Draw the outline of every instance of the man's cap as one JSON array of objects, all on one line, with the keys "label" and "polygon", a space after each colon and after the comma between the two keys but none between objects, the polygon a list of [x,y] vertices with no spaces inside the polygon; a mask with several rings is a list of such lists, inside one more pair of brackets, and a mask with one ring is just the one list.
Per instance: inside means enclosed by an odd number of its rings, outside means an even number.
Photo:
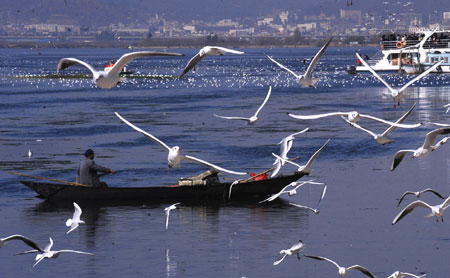
[{"label": "man's cap", "polygon": [[95,153],[94,152],[92,149],[87,149],[84,154],[85,157],[87,157]]}]

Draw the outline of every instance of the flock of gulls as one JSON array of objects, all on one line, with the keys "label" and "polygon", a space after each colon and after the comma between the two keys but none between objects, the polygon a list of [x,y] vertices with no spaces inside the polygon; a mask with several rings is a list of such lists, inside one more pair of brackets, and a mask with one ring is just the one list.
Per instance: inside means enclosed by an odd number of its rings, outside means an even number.
[{"label": "flock of gulls", "polygon": [[[288,116],[298,120],[315,120],[328,117],[338,116],[343,122],[372,136],[376,142],[383,145],[395,142],[386,137],[397,128],[413,129],[422,126],[422,123],[410,124],[403,123],[415,107],[415,103],[404,115],[394,122],[354,111],[346,112],[331,112],[323,114],[309,115],[296,115],[288,112]],[[142,51],[129,53],[122,56],[110,70],[96,70],[89,64],[76,58],[62,58],[57,65],[57,72],[78,64],[83,66],[90,70],[93,76],[93,81],[98,87],[107,89],[112,88],[124,79],[119,74],[126,64],[135,59],[150,56],[182,56],[182,54],[165,52]],[[113,112],[121,121],[165,149],[168,153],[167,161],[170,168],[180,165],[182,160],[201,164],[209,168],[235,175],[248,175],[248,173],[230,170],[189,155],[183,154],[179,146],[170,147],[155,136],[130,122],[117,112]],[[434,123],[438,128],[427,133],[423,145],[416,149],[400,150],[394,154],[391,165],[391,172],[396,169],[407,153],[412,153],[412,158],[423,158],[447,142],[450,136],[445,137],[436,143],[438,136],[450,134],[450,125]],[[309,175],[311,171],[312,164],[330,141],[329,139],[313,154],[305,165],[299,165],[287,157],[296,137],[308,131],[309,127],[298,132],[288,135],[279,142],[280,148],[280,154],[271,153],[275,159],[273,165],[271,177],[275,177],[283,166],[290,163],[297,167],[297,171]],[[443,213],[450,205],[450,197],[443,197],[438,191],[428,188],[418,192],[406,191],[399,199],[397,208],[407,195],[413,194],[419,199],[423,193],[429,192],[444,200],[441,204],[430,205],[421,200],[417,200],[409,204],[393,219],[392,226],[398,222],[419,206],[430,210],[429,216],[436,216],[436,221],[443,220]],[[66,250],[52,251],[53,241],[51,237],[45,248],[41,248],[37,243],[22,235],[13,235],[0,239],[0,248],[9,241],[18,240],[22,241],[33,249],[18,254],[37,253],[33,267],[45,259],[56,258],[62,253],[74,253],[88,255],[95,254],[73,250]],[[320,212],[319,207],[326,194],[327,184],[312,180],[291,182],[279,192],[259,202],[264,203],[270,202],[282,196],[293,197],[303,185],[322,186],[322,193],[315,208],[292,202],[288,203],[293,206],[311,211],[316,214]],[[310,61],[305,73],[301,74],[296,73],[265,53],[266,57],[280,68],[292,74],[301,87],[315,87],[318,80],[313,77],[314,69],[333,39],[330,38]],[[369,69],[371,73],[389,89],[395,108],[400,105],[400,101],[404,96],[405,91],[408,87],[434,70],[441,62],[437,63],[431,68],[409,81],[401,89],[393,89],[384,79],[380,77],[360,55],[356,53],[359,60]],[[183,77],[197,66],[204,57],[211,55],[223,55],[227,53],[243,55],[244,52],[217,46],[206,46],[191,58],[179,77]],[[341,266],[333,260],[322,256],[303,255],[307,258],[320,261],[326,261],[336,266],[339,275],[346,277],[349,271],[356,270],[369,277],[376,277],[369,269],[360,265],[354,265],[347,267]],[[272,89],[270,85],[266,96],[254,114],[248,118],[244,117],[225,116],[214,114],[218,118],[228,120],[239,120],[251,125],[258,121],[258,115],[267,103],[271,95]],[[295,256],[300,260],[300,254],[305,248],[304,242],[300,240],[291,247],[280,251],[281,257],[272,264],[277,266],[288,256]],[[78,204],[74,203],[74,215],[65,222],[68,228],[67,235],[84,223],[81,219],[82,210]],[[388,126],[384,133],[376,133],[358,124],[361,119],[379,122]],[[182,204],[176,203],[164,209],[165,215],[165,229],[168,229],[170,212],[179,208]],[[416,277],[423,277],[426,275],[417,275],[405,272],[396,271],[387,278]],[[233,186],[241,181],[236,179],[230,187],[229,198],[231,198]],[[446,104],[446,112],[450,111],[450,104]],[[32,155],[30,149],[28,156]]]}]

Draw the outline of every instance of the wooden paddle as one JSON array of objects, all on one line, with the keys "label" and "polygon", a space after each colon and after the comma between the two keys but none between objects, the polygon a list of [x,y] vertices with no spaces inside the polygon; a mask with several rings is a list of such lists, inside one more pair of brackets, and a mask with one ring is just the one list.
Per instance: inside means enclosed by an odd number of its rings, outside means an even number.
[{"label": "wooden paddle", "polygon": [[[276,168],[274,167],[273,167],[269,169],[257,174],[254,176],[248,178],[239,182],[240,183],[244,183],[259,176],[263,175],[274,170]],[[301,156],[296,156],[298,157],[295,157],[291,159],[289,159],[289,161],[293,161],[299,159],[300,157]]]},{"label": "wooden paddle", "polygon": [[79,183],[74,182],[70,182],[56,179],[42,177],[29,175],[27,174],[20,173],[14,172],[8,172],[8,174],[14,175],[23,176],[36,179],[45,180],[62,183],[72,185],[74,186],[78,186],[91,187],[91,186]]}]

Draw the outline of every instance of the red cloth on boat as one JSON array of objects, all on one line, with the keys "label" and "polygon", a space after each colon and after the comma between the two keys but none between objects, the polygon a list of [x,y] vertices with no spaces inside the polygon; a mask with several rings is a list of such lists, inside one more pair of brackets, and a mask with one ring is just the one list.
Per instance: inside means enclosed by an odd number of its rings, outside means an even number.
[{"label": "red cloth on boat", "polygon": [[255,178],[256,174],[252,172],[250,172],[250,176],[253,177],[255,177],[251,180],[257,181],[266,180],[268,177],[269,176],[265,173],[256,177]]}]

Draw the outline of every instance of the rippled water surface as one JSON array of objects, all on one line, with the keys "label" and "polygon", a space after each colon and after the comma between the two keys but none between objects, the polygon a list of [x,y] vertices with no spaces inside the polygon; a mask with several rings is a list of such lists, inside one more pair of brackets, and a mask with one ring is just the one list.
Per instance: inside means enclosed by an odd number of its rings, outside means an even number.
[{"label": "rippled water surface", "polygon": [[[246,54],[208,57],[182,79],[175,79],[197,49],[175,49],[185,57],[154,57],[135,60],[128,67],[135,75],[111,90],[98,89],[89,78],[79,78],[88,71],[82,67],[67,68],[65,78],[54,78],[57,61],[64,57],[77,57],[99,68],[127,51],[120,49],[0,49],[0,185],[0,238],[16,233],[28,236],[44,247],[52,236],[55,249],[72,249],[91,252],[96,255],[63,254],[57,259],[43,261],[33,269],[34,255],[12,256],[28,249],[21,242],[10,242],[0,249],[0,266],[2,277],[169,277],[338,277],[335,266],[325,262],[290,256],[277,266],[271,265],[281,257],[280,250],[288,248],[301,239],[306,245],[305,254],[328,257],[345,266],[359,264],[367,267],[378,277],[386,277],[396,270],[444,278],[450,271],[448,260],[450,220],[437,224],[434,218],[423,218],[429,212],[419,207],[395,225],[390,225],[396,214],[416,197],[409,195],[399,209],[395,205],[404,191],[432,187],[446,196],[450,195],[450,150],[447,144],[423,159],[411,159],[409,154],[394,172],[389,171],[393,154],[398,150],[419,147],[433,126],[428,125],[415,129],[396,129],[390,136],[395,142],[385,146],[378,145],[367,133],[353,128],[336,116],[307,122],[290,118],[285,113],[310,114],[352,110],[395,121],[416,102],[416,108],[404,123],[428,122],[450,123],[444,105],[450,102],[450,75],[430,75],[410,87],[400,107],[394,110],[392,99],[381,95],[388,90],[369,74],[348,75],[345,68],[355,63],[355,48],[328,48],[316,70],[317,89],[302,88],[289,73],[279,68],[264,56],[265,52],[300,74],[306,69],[303,59],[314,55],[318,48],[286,49],[244,49]],[[13,172],[73,181],[84,149],[95,149],[97,163],[114,169],[118,173],[102,177],[111,186],[153,186],[174,184],[178,178],[195,175],[205,170],[203,166],[184,161],[178,168],[167,169],[167,153],[161,147],[124,124],[113,114],[114,110],[171,146],[182,146],[183,152],[236,171],[260,172],[272,167],[272,152],[279,153],[278,142],[285,136],[309,127],[309,131],[297,137],[289,154],[303,164],[330,137],[330,142],[315,162],[310,177],[327,184],[328,189],[318,214],[291,206],[288,201],[314,206],[322,191],[319,187],[305,186],[298,190],[298,195],[265,205],[228,203],[185,205],[171,213],[169,227],[166,232],[164,208],[170,204],[140,204],[136,206],[84,206],[82,217],[86,223],[67,236],[64,221],[72,215],[72,205],[46,203],[18,182],[24,178],[6,174]],[[269,85],[273,87],[272,95],[255,125],[215,118],[213,114],[248,117],[254,113],[266,95]],[[400,87],[413,77],[407,75],[383,74],[384,78],[395,87]],[[361,119],[361,125],[381,133],[387,126]],[[422,200],[435,204],[442,202],[434,196],[424,195]],[[288,164],[281,169],[282,174],[292,173],[296,168]],[[221,175],[225,182],[239,177],[230,175]],[[360,52],[371,54],[377,49],[365,48]],[[348,277],[361,277],[361,273],[353,272]],[[34,153],[28,158],[28,148]]]}]

